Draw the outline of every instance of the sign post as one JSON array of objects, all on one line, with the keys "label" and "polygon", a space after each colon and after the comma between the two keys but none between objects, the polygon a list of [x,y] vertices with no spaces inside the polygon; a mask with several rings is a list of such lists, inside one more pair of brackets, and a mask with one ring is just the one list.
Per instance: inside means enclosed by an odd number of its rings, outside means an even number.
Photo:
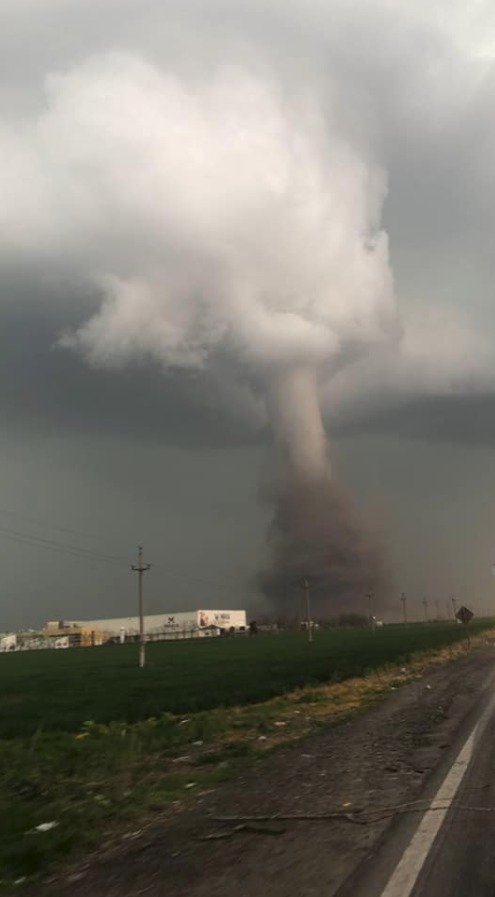
[{"label": "sign post", "polygon": [[[470,609],[465,606],[461,606],[455,615],[457,620],[459,620],[463,625],[467,627],[470,621],[474,615]],[[470,637],[468,632],[467,638],[468,646],[468,650],[470,650]]]}]

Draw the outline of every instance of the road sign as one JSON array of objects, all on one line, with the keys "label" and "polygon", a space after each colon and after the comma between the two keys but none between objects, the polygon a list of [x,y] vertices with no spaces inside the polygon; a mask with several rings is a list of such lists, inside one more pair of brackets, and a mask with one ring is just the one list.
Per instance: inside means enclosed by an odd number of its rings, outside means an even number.
[{"label": "road sign", "polygon": [[462,605],[456,614],[456,619],[457,619],[464,624],[467,625],[474,616],[473,612],[468,608]]}]

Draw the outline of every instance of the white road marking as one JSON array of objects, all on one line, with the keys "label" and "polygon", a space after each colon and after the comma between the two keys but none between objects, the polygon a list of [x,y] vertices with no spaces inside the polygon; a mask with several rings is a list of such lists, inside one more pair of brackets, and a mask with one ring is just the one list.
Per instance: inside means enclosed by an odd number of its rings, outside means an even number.
[{"label": "white road marking", "polygon": [[462,748],[430,805],[426,811],[409,845],[406,849],[382,893],[381,897],[409,897],[414,887],[420,872],[454,798],[471,759],[481,720],[475,727]]}]

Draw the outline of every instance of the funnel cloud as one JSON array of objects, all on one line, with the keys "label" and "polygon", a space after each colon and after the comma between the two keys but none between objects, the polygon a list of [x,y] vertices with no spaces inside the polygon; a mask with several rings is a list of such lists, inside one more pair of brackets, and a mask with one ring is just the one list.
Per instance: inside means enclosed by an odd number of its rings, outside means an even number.
[{"label": "funnel cloud", "polygon": [[[379,226],[387,181],[366,147],[348,132],[337,106],[323,113],[317,92],[287,95],[275,77],[261,78],[245,69],[221,67],[208,79],[181,78],[133,54],[108,53],[50,77],[46,81],[46,106],[31,129],[29,155],[23,154],[22,138],[12,134],[12,155],[26,182],[38,187],[22,197],[28,240],[49,258],[62,247],[65,261],[99,298],[99,308],[86,322],[61,337],[59,345],[79,352],[91,365],[115,368],[151,360],[165,369],[206,369],[219,355],[234,359],[238,378],[263,396],[283,472],[277,484],[274,525],[279,534],[272,584],[284,575],[289,560],[320,580],[328,601],[349,599],[373,578],[356,521],[330,479],[330,467],[319,402],[319,385],[373,347],[396,339],[398,331],[386,233]],[[279,588],[270,584],[265,593],[276,598]],[[12,227],[12,253],[16,254],[16,229]]]},{"label": "funnel cloud", "polygon": [[328,450],[318,400],[314,370],[302,368],[283,372],[271,389],[270,418],[273,426],[278,475],[274,475],[268,495],[274,506],[274,513],[268,535],[269,563],[260,577],[261,588],[271,603],[283,614],[293,616],[297,609],[297,596],[305,579],[310,583],[312,597],[312,614],[321,617],[348,610],[362,612],[366,605],[366,595],[373,591],[375,608],[383,609],[386,605],[391,586],[391,579],[382,553],[365,529],[343,488],[332,479]]}]

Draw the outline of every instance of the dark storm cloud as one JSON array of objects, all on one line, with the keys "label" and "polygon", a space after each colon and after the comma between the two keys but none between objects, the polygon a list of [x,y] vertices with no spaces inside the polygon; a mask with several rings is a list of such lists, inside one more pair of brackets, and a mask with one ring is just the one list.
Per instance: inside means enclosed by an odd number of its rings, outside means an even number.
[{"label": "dark storm cloud", "polygon": [[[33,160],[39,120],[47,111],[47,76],[70,72],[113,51],[137,56],[161,70],[174,72],[188,84],[202,84],[219,65],[241,66],[258,79],[278,82],[282,99],[316,97],[325,117],[337,116],[342,132],[387,173],[388,189],[382,221],[388,234],[404,337],[391,348],[375,350],[322,386],[327,429],[343,446],[346,481],[364,505],[372,483],[392,508],[389,541],[405,589],[420,600],[429,582],[453,590],[478,582],[486,592],[493,520],[489,509],[493,475],[489,452],[471,447],[494,445],[495,378],[492,233],[495,225],[494,120],[493,12],[489,3],[444,2],[301,0],[195,0],[8,0],[2,5],[0,115],[0,178],[2,182],[0,257],[0,416],[7,445],[0,469],[5,502],[25,514],[95,532],[110,532],[120,554],[142,537],[155,558],[174,559],[179,573],[177,589],[157,576],[152,582],[154,610],[196,606],[205,592],[179,574],[196,573],[219,583],[234,572],[233,554],[241,572],[235,600],[243,603],[246,584],[260,564],[266,519],[255,507],[256,481],[253,458],[219,448],[266,441],[266,417],[256,388],[231,358],[215,356],[205,371],[181,372],[144,361],[114,370],[88,366],[74,351],[60,346],[59,337],[82,326],[100,308],[101,296],[84,281],[106,253],[131,269],[143,232],[114,215],[114,241],[96,241],[88,255],[84,232],[75,229],[69,203],[56,240],[51,235],[53,197],[67,197],[62,171],[67,136],[53,141],[54,152],[42,174],[59,186],[48,203]],[[133,608],[128,580],[90,574],[62,558],[56,566],[21,547],[17,554],[2,543],[0,553],[8,579],[3,601],[13,625],[25,625],[45,614],[96,615],[102,606],[110,614]],[[449,498],[462,486],[455,516],[450,513]],[[28,220],[34,199],[37,226],[29,233]],[[14,209],[15,229],[4,217]],[[207,593],[212,602],[219,593],[214,585]],[[176,454],[174,446],[199,450]],[[458,522],[469,519],[467,535]]]},{"label": "dark storm cloud", "polygon": [[407,401],[383,410],[378,410],[353,421],[350,425],[342,428],[341,432],[347,436],[363,433],[387,434],[412,439],[420,437],[428,440],[476,446],[495,446],[495,393],[484,395],[440,396],[428,397]]},{"label": "dark storm cloud", "polygon": [[0,407],[3,426],[28,428],[36,432],[100,433],[104,435],[139,436],[143,441],[154,440],[174,445],[206,447],[248,444],[258,439],[264,427],[263,414],[251,392],[233,379],[231,366],[227,374],[220,358],[208,371],[191,372],[165,371],[156,364],[142,363],[116,371],[89,368],[80,357],[58,345],[61,330],[76,326],[96,307],[98,300],[91,296],[71,295],[27,278],[15,276],[2,286],[7,301],[0,303]]},{"label": "dark storm cloud", "polygon": [[[25,283],[9,288],[10,302],[0,309],[0,404],[3,427],[19,427],[39,432],[121,435],[180,446],[204,447],[247,445],[265,441],[267,432],[263,409],[248,391],[229,376],[230,370],[219,362],[213,369],[192,374],[176,371],[165,371],[155,364],[113,370],[89,369],[82,359],[57,345],[61,321],[67,326],[76,324],[95,304],[80,297],[72,316],[50,307],[48,303],[30,305],[24,298],[29,286]],[[465,382],[460,395],[420,395],[390,395],[386,404],[381,389],[373,396],[366,394],[360,401],[328,413],[328,428],[336,435],[379,433],[480,444],[495,445],[495,393],[471,388]],[[57,305],[50,291],[46,297]]]},{"label": "dark storm cloud", "polygon": [[[445,308],[455,322],[459,307],[464,310],[456,344],[438,379],[436,349],[442,330],[422,326],[426,357],[418,362],[431,373],[439,398],[455,390],[466,354],[466,342],[458,336],[464,328],[468,334],[468,350],[493,329],[491,232],[494,224],[492,155],[495,133],[491,111],[495,89],[489,42],[490,5],[479,4],[475,15],[468,16],[463,4],[353,3],[280,3],[172,2],[165,8],[155,0],[98,3],[48,2],[5,4],[5,25],[0,40],[6,71],[0,101],[6,123],[24,131],[28,122],[46,106],[45,78],[53,72],[66,71],[112,49],[141,54],[153,63],[193,80],[210,72],[213,65],[237,63],[261,77],[277,75],[288,96],[297,89],[317,94],[323,109],[337,108],[342,126],[364,144],[388,172],[389,192],[385,207],[385,223],[390,235],[393,265],[406,336],[433,307]],[[22,297],[23,272],[17,292],[17,321],[7,307],[3,337],[19,351],[4,350],[5,402],[11,396],[10,416],[36,415],[77,427],[100,426],[126,432],[126,392],[138,412],[143,434],[156,432],[172,441],[200,440],[231,443],[253,438],[263,425],[259,401],[250,397],[248,387],[234,387],[235,372],[218,363],[218,371],[191,377],[135,367],[121,374],[85,372],[80,363],[53,346],[60,332],[84,321],[99,304],[78,293],[64,298],[32,283],[28,302]],[[478,390],[484,396],[494,387],[492,360],[471,376],[465,402]],[[370,367],[368,374],[370,425],[386,425],[388,403],[380,406]],[[353,397],[344,392],[337,415],[329,414],[337,428],[353,422]],[[411,361],[398,351],[387,380],[402,383]],[[416,397],[399,388],[393,403],[420,404],[424,386],[416,377]],[[37,357],[37,376],[30,380],[30,358]],[[21,335],[36,326],[36,338]],[[157,423],[164,411],[168,425]],[[357,402],[356,419],[364,420]],[[53,269],[53,256],[44,260]],[[64,258],[56,260],[63,272]],[[43,264],[43,253],[34,263]]]}]

